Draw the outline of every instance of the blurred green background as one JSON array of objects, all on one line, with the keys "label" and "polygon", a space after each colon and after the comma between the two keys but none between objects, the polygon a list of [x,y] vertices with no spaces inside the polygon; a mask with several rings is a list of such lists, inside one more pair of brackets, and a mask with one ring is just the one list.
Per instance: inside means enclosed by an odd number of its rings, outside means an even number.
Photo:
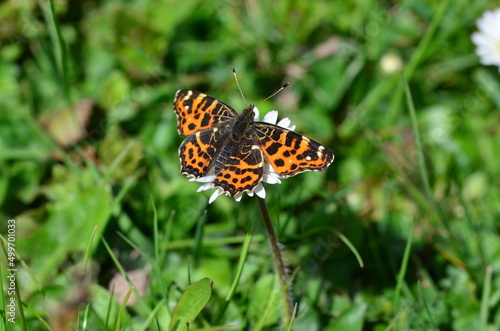
[{"label": "blurred green background", "polygon": [[[335,161],[325,172],[300,174],[277,185],[266,185],[266,199],[290,272],[296,270],[291,292],[298,303],[295,330],[496,330],[500,323],[500,162],[500,81],[498,68],[481,66],[470,39],[477,18],[496,1],[433,1],[411,0],[399,2],[368,0],[330,1],[243,1],[147,0],[55,1],[13,0],[0,3],[0,233],[7,234],[7,219],[16,219],[16,251],[21,260],[17,274],[17,289],[23,304],[15,325],[6,321],[5,300],[0,311],[2,328],[36,330],[57,329],[106,330],[167,330],[175,307],[187,285],[208,276],[214,282],[210,300],[190,329],[280,329],[281,302],[273,303],[279,288],[256,200],[245,195],[240,203],[224,196],[207,206],[211,192],[195,193],[199,185],[180,175],[177,149],[184,138],[178,136],[172,104],[176,89],[197,89],[231,104],[238,112],[245,107],[229,68],[234,66],[248,103],[257,103],[289,80],[291,86],[259,107],[262,114],[275,108],[297,125],[297,131],[328,146],[335,153]],[[240,280],[230,299],[226,299],[238,270],[245,234],[253,235]],[[132,280],[139,295],[120,311],[127,287],[120,275]],[[364,261],[362,266],[339,234],[346,237]],[[3,290],[6,294],[6,256],[1,254]],[[410,93],[406,93],[400,69],[403,64]],[[417,117],[412,121],[410,94]]]}]

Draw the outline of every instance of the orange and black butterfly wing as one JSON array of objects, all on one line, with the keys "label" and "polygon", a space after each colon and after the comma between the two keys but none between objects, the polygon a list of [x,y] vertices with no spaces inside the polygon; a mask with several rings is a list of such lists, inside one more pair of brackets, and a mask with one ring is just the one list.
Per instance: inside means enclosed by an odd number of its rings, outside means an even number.
[{"label": "orange and black butterfly wing", "polygon": [[222,168],[216,173],[216,177],[213,183],[215,187],[219,187],[234,197],[236,193],[247,191],[252,191],[260,182],[264,173],[264,161],[263,154],[260,147],[254,139],[244,138],[228,155],[224,155],[225,150],[217,157],[225,162]]},{"label": "orange and black butterfly wing", "polygon": [[177,91],[174,100],[174,108],[177,118],[177,128],[180,135],[189,135],[204,129],[211,128],[222,122],[229,120],[238,115],[236,111],[224,102],[200,92],[193,90],[183,89]]},{"label": "orange and black butterfly wing", "polygon": [[311,139],[297,133],[278,126],[261,122],[254,123],[255,133],[260,143],[260,147],[265,157],[279,175],[284,178],[292,176],[305,171],[323,171],[333,162],[334,156],[330,149]]}]

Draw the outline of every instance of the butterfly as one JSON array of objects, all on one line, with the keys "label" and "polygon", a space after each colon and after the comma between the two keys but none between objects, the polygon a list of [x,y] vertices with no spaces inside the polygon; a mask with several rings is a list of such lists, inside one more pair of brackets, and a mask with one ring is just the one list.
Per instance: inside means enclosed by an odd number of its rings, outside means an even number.
[{"label": "butterfly", "polygon": [[253,191],[261,187],[261,181],[272,183],[279,183],[279,178],[286,178],[305,171],[323,171],[333,162],[334,156],[330,149],[313,140],[282,126],[276,125],[276,119],[270,123],[256,121],[257,108],[251,105],[238,114],[232,107],[222,101],[195,90],[183,89],[176,92],[174,103],[174,110],[176,114],[178,134],[188,136],[182,143],[179,149],[181,168],[180,172],[197,181],[206,182],[205,189],[218,188],[219,195],[225,194],[239,200],[244,192],[253,195]]}]

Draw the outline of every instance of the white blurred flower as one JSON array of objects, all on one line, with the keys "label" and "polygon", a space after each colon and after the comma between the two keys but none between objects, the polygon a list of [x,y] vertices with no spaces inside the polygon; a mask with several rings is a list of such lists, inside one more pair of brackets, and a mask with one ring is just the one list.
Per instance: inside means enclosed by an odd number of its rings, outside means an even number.
[{"label": "white blurred flower", "polygon": [[480,63],[483,65],[494,65],[498,66],[500,71],[500,7],[492,11],[486,11],[481,18],[479,18],[476,22],[479,31],[473,33],[471,37],[472,41],[476,46],[476,53],[480,58]]},{"label": "white blurred flower", "polygon": [[388,53],[383,56],[380,61],[380,66],[383,72],[387,75],[391,75],[401,70],[403,65],[402,61],[400,57],[394,54],[390,53]]},{"label": "white blurred flower", "polygon": [[[264,156],[264,173],[259,183],[250,191],[245,191],[249,196],[253,196],[255,194],[259,197],[264,199],[266,196],[266,192],[262,183],[263,182],[270,184],[277,184],[281,183],[279,175],[275,171],[273,167],[268,163],[266,158]],[[278,111],[274,110],[267,113],[261,121],[264,122],[282,127],[289,130],[294,130],[296,126],[291,124],[291,120],[288,118],[283,118],[281,121],[277,122],[278,116]],[[215,173],[210,173],[205,176],[197,178],[192,178],[189,180],[204,183],[198,188],[197,192],[199,192],[215,188],[213,182],[216,177]],[[224,192],[223,188],[217,187],[215,192],[211,196],[208,203],[212,203],[218,197],[224,194],[230,196],[229,192]],[[260,121],[259,116],[259,110],[254,106],[254,121]],[[243,196],[243,192],[239,192],[234,195],[234,199],[239,202]]]}]

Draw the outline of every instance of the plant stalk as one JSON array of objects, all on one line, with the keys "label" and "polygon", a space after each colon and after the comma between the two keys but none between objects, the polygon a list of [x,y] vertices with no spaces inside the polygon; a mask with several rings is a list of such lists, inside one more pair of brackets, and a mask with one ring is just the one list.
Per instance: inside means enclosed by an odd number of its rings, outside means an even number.
[{"label": "plant stalk", "polygon": [[273,253],[275,264],[278,274],[281,287],[281,291],[283,298],[283,306],[284,316],[283,325],[289,325],[292,317],[293,305],[293,301],[291,293],[288,288],[289,284],[289,278],[287,274],[286,269],[275,233],[265,199],[258,197],[257,198],[268,237]]}]

